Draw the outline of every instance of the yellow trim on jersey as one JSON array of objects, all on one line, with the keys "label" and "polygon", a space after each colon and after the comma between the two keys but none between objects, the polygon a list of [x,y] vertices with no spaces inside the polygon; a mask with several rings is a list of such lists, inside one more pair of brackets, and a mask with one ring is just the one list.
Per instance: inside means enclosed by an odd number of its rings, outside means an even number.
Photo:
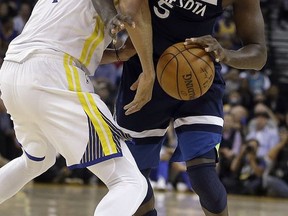
[{"label": "yellow trim on jersey", "polygon": [[[104,124],[102,124],[104,128],[104,129],[107,133],[106,132],[107,136],[106,139],[110,140],[109,141],[109,143],[114,143],[113,136],[112,132],[111,132],[110,128],[104,119],[103,119],[101,114],[91,94],[87,93],[86,92],[86,96],[87,96],[90,103],[93,108],[95,107],[94,111],[95,111],[96,116],[100,116],[101,118],[101,122]],[[111,149],[112,147],[112,152],[117,153],[116,145],[110,145]]]},{"label": "yellow trim on jersey", "polygon": [[81,55],[79,61],[84,65],[87,67],[89,65],[94,52],[98,45],[103,41],[104,37],[104,24],[99,16],[97,16],[96,21],[96,25],[94,31],[90,37],[85,41],[84,46],[82,50]]},{"label": "yellow trim on jersey", "polygon": [[[109,155],[117,153],[116,144],[113,139],[113,135],[108,125],[102,116],[91,94],[87,92],[81,92],[81,85],[77,68],[73,66],[73,58],[66,53],[64,56],[64,66],[66,73],[68,84],[68,88],[72,91],[76,91],[81,104],[83,108],[91,120],[94,126],[100,141],[103,151],[104,155]],[[72,71],[71,69],[72,66]]]},{"label": "yellow trim on jersey", "polygon": [[70,68],[69,65],[71,65],[71,60],[72,60],[69,55],[65,54],[64,57],[64,66],[66,73],[66,75],[68,83],[68,89],[71,91],[75,91],[74,86],[73,80],[71,75],[67,74],[70,72]]}]

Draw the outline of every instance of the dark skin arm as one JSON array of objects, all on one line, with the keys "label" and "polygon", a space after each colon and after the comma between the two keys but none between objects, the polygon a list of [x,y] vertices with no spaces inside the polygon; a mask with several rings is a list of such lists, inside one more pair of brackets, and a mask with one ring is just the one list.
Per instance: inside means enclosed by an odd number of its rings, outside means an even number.
[{"label": "dark skin arm", "polygon": [[236,25],[237,33],[243,44],[243,47],[238,50],[229,50],[225,49],[219,44],[217,40],[210,35],[202,36],[204,37],[186,39],[185,44],[197,44],[204,47],[207,52],[211,53],[212,56],[214,56],[216,61],[220,61],[225,64],[232,67],[240,69],[248,69],[261,70],[265,64],[267,59],[267,54],[265,38],[264,27],[264,22],[260,6],[260,0],[233,0],[224,1],[222,3],[226,6],[232,3],[234,14],[234,21]]}]

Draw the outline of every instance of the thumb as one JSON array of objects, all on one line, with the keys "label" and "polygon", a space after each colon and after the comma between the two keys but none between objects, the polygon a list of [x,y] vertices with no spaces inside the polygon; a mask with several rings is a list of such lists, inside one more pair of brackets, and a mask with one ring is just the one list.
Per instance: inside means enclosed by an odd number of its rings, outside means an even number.
[{"label": "thumb", "polygon": [[130,90],[134,91],[137,90],[139,82],[139,78],[130,86]]}]

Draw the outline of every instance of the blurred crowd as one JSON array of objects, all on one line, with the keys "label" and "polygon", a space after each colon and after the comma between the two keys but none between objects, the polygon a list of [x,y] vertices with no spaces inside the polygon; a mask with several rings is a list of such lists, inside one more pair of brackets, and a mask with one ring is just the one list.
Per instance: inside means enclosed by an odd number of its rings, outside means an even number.
[{"label": "blurred crowd", "polygon": [[[228,193],[251,195],[264,195],[282,197],[288,197],[288,107],[287,86],[279,88],[277,81],[273,77],[273,69],[269,65],[269,58],[267,65],[262,71],[248,70],[238,70],[222,65],[223,77],[226,83],[226,92],[223,100],[224,106],[224,118],[223,139],[219,146],[219,162],[217,168],[220,178]],[[153,171],[151,178],[154,188],[163,191],[168,190],[191,191],[191,186],[185,171],[184,163],[171,163],[169,160],[177,143],[172,124],[167,133],[166,140],[161,152],[161,161],[158,168]],[[10,41],[22,31],[31,13],[35,0],[0,0],[0,66]],[[118,62],[113,64],[101,65],[91,79],[94,83],[95,90],[112,111],[122,70],[122,63]],[[34,180],[41,182],[89,184],[100,184],[101,182],[90,174],[88,170],[70,170],[66,168],[64,159],[59,154],[56,164],[44,174]],[[13,123],[1,101],[0,106],[0,167],[14,158],[22,154],[13,129]],[[226,10],[215,26],[215,36],[225,48],[237,49],[241,44],[236,35],[236,29],[232,17],[232,10]],[[271,10],[271,3],[278,13],[277,18],[277,25],[284,31],[288,31],[288,0],[280,0],[276,1],[262,0],[263,15],[269,26],[267,17]],[[123,40],[127,37],[123,36]]]}]

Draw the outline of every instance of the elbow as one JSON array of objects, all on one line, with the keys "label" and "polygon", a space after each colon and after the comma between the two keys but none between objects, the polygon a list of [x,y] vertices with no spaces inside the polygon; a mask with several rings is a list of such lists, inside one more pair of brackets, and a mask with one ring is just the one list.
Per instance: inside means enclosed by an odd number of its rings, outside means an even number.
[{"label": "elbow", "polygon": [[255,65],[254,69],[259,71],[263,69],[262,68],[266,65],[267,59],[268,58],[267,55],[267,51],[266,46],[261,46],[261,47],[258,52],[257,57],[258,57]]}]

